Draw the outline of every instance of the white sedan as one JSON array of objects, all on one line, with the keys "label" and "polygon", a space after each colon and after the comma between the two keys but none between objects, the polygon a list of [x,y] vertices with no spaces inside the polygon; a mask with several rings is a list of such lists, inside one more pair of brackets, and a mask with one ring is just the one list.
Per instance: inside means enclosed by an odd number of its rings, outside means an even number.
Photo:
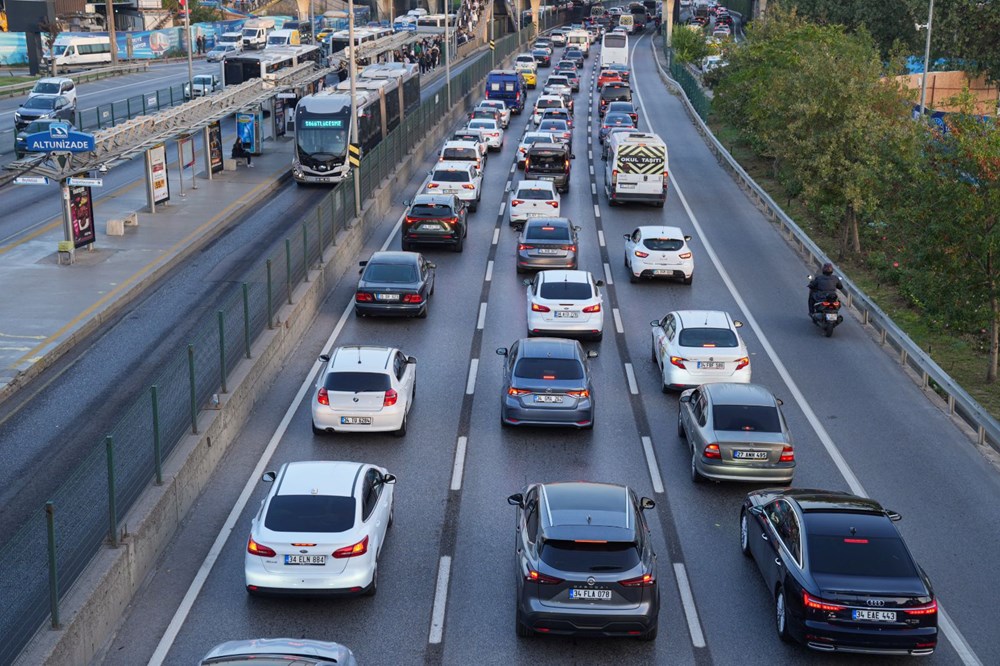
[{"label": "white sedan", "polygon": [[522,180],[511,190],[508,208],[510,225],[517,227],[523,224],[529,217],[559,217],[561,208],[561,198],[553,182],[537,180]]},{"label": "white sedan", "polygon": [[603,280],[595,280],[591,272],[578,270],[542,270],[531,280],[524,280],[527,292],[527,326],[529,335],[570,336],[580,336],[599,341],[603,335],[604,317],[603,298],[599,289],[604,286]]},{"label": "white sedan", "polygon": [[628,270],[630,281],[634,283],[641,278],[672,278],[681,280],[686,286],[692,284],[694,268],[693,254],[687,244],[691,237],[683,235],[679,228],[664,226],[644,226],[636,228],[631,234],[624,234],[625,242],[625,266]]},{"label": "white sedan", "polygon": [[496,151],[500,151],[503,145],[504,131],[499,121],[487,119],[473,119],[468,124],[468,129],[480,130],[483,134],[489,148]]},{"label": "white sedan", "polygon": [[346,346],[336,348],[331,354],[319,356],[326,366],[319,374],[312,403],[312,428],[314,433],[359,432],[393,432],[399,436],[405,435],[407,416],[413,401],[416,379],[416,360],[395,348],[375,346]]},{"label": "white sedan", "polygon": [[338,461],[303,461],[286,463],[276,472],[268,470],[262,478],[273,485],[252,521],[245,554],[245,586],[250,595],[282,594],[305,595],[375,595],[378,583],[378,557],[393,519],[393,487],[397,478],[380,467],[362,463]]},{"label": "white sedan", "polygon": [[751,365],[747,348],[738,331],[743,322],[732,319],[728,313],[720,311],[687,310],[670,312],[661,319],[650,322],[652,338],[652,357],[660,372],[663,391],[682,390],[710,383],[726,382],[735,383],[749,383],[751,379]]}]

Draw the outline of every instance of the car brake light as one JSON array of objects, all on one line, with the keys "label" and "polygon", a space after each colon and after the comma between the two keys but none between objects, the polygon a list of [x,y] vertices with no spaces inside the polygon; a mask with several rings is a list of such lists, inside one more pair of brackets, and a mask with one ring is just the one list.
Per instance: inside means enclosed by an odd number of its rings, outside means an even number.
[{"label": "car brake light", "polygon": [[557,201],[547,201],[546,204],[554,208],[558,208],[559,206],[559,202]]},{"label": "car brake light", "polygon": [[511,201],[511,206],[517,206],[521,205],[526,202],[522,200],[520,200],[515,199]]},{"label": "car brake light", "polygon": [[317,396],[317,400],[318,404],[325,405],[329,406],[328,390],[324,387],[319,389]]},{"label": "car brake light", "polygon": [[635,252],[634,250],[635,257],[636,256],[640,258],[647,258],[650,254],[637,250]]},{"label": "car brake light", "polygon": [[427,188],[428,189],[434,189],[439,187],[439,184],[437,183],[428,183]]},{"label": "car brake light", "polygon": [[713,443],[705,446],[703,453],[704,458],[721,459],[721,452],[718,444]]},{"label": "car brake light", "polygon": [[677,256],[681,259],[689,259],[692,257],[692,253],[688,252],[679,255]]},{"label": "car brake light", "polygon": [[390,389],[385,391],[383,403],[383,407],[387,407],[395,405],[398,398],[398,393],[394,389]]},{"label": "car brake light", "polygon": [[655,585],[656,581],[654,577],[650,572],[641,576],[619,581],[619,584],[626,587],[650,587]]},{"label": "car brake light", "polygon": [[582,398],[589,397],[589,390],[581,390],[579,391],[567,391],[566,394],[571,397]]},{"label": "car brake light", "polygon": [[247,547],[247,552],[253,555],[264,557],[275,557],[276,553],[274,550],[267,546],[258,543],[250,536]]},{"label": "car brake light", "polygon": [[475,189],[475,185],[470,183],[467,183],[462,185],[463,188],[469,190],[473,190]]},{"label": "car brake light", "polygon": [[566,245],[561,248],[565,251],[575,252],[577,248],[576,247],[575,245]]},{"label": "car brake light", "polygon": [[803,605],[807,608],[815,610],[828,611],[834,612],[844,610],[845,606],[828,602],[820,598],[811,595],[807,592],[803,591]]},{"label": "car brake light", "polygon": [[909,615],[931,615],[937,613],[938,609],[936,599],[930,603],[930,604],[916,608],[904,609],[904,612]]},{"label": "car brake light", "polygon": [[534,570],[529,570],[527,575],[525,576],[525,580],[531,582],[536,582],[540,584],[556,584],[561,583],[564,581],[561,579],[543,574]]},{"label": "car brake light", "polygon": [[535,312],[550,312],[550,308],[546,306],[536,303],[532,303],[531,310]]},{"label": "car brake light", "polygon": [[356,292],[356,302],[372,302],[374,299],[372,294],[368,293],[360,292]]},{"label": "car brake light", "polygon": [[332,556],[337,559],[342,559],[360,556],[367,553],[369,540],[368,536],[365,536],[362,540],[352,545],[338,549],[332,553]]},{"label": "car brake light", "polygon": [[564,169],[566,173],[570,173],[570,163],[567,159],[564,162]]},{"label": "car brake light", "polygon": [[779,462],[794,462],[795,458],[794,451],[792,446],[787,445],[784,446],[780,457]]},{"label": "car brake light", "polygon": [[684,362],[687,360],[683,358],[675,356],[670,356],[670,363],[675,366],[682,369],[686,369]]},{"label": "car brake light", "polygon": [[514,388],[515,387],[508,387],[508,395],[515,396],[526,395],[531,393],[530,390]]},{"label": "car brake light", "polygon": [[616,186],[617,183],[618,171],[617,169],[613,169],[612,174],[611,181],[612,187]]},{"label": "car brake light", "polygon": [[413,304],[418,304],[423,302],[423,297],[419,294],[405,294],[402,299],[402,303]]},{"label": "car brake light", "polygon": [[407,216],[405,219],[405,223],[408,224],[412,224],[418,221],[418,218],[415,218]]},{"label": "car brake light", "polygon": [[534,246],[529,245],[525,244],[519,244],[518,247],[518,251],[523,251],[527,250],[534,249]]},{"label": "car brake light", "polygon": [[736,370],[740,370],[748,366],[750,362],[748,357],[743,357],[738,359],[738,363],[736,369]]},{"label": "car brake light", "polygon": [[594,305],[583,308],[582,312],[587,313],[597,313],[601,311],[601,304],[594,304]]}]

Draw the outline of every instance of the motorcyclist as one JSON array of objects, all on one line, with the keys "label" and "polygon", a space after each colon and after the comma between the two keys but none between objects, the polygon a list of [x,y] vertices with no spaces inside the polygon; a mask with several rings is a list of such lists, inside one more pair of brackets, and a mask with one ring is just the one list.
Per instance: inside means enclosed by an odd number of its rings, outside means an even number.
[{"label": "motorcyclist", "polygon": [[808,284],[809,292],[808,306],[809,312],[809,316],[812,317],[814,310],[814,306],[817,301],[817,296],[823,295],[843,289],[841,282],[838,277],[834,275],[834,270],[831,263],[825,263],[822,267],[821,274],[814,277]]}]

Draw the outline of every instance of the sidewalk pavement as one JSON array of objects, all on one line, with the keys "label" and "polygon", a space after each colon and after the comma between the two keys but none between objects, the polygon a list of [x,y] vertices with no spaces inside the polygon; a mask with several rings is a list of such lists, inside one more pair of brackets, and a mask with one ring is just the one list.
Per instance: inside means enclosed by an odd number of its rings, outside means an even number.
[{"label": "sidewalk pavement", "polygon": [[[99,188],[93,188],[96,240],[93,251],[76,250],[74,265],[58,265],[57,243],[63,239],[62,224],[47,223],[45,232],[0,248],[0,337],[0,402],[14,392],[18,387],[56,361],[78,341],[115,316],[174,265],[200,249],[244,209],[262,200],[289,179],[293,140],[290,136],[264,142],[262,155],[253,158],[253,168],[239,166],[236,171],[217,172],[209,182],[202,166],[197,177],[198,190],[193,190],[188,171],[181,197],[175,160],[168,167],[171,197],[167,204],[157,204],[155,215],[148,212],[145,183],[143,178],[101,198]],[[138,227],[126,227],[124,236],[107,236],[105,222],[138,211]]]}]

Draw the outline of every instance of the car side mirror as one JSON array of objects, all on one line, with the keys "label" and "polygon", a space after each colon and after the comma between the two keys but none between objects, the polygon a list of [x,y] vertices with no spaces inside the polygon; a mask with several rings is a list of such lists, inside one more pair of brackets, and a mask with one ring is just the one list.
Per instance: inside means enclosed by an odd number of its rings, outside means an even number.
[{"label": "car side mirror", "polygon": [[776,402],[779,406],[783,406],[783,400],[779,398],[775,398]]},{"label": "car side mirror", "polygon": [[523,279],[522,282],[523,285],[527,287],[532,285],[530,284],[532,284],[531,280],[527,279]]},{"label": "car side mirror", "polygon": [[756,506],[751,506],[748,511],[751,515],[758,516],[762,515],[763,511],[762,507]]},{"label": "car side mirror", "polygon": [[660,321],[658,320],[654,320],[650,322],[650,326],[655,327],[659,327],[660,325]]},{"label": "car side mirror", "polygon": [[631,238],[631,234],[626,234],[623,234],[623,238],[627,240],[630,240]]},{"label": "car side mirror", "polygon": [[655,507],[655,501],[648,497],[642,497],[640,500],[640,507],[643,511],[651,509]]},{"label": "car side mirror", "polygon": [[387,474],[382,475],[381,479],[381,483],[388,485],[395,484],[396,480],[397,480],[395,475],[387,473]]},{"label": "car side mirror", "polygon": [[679,399],[679,402],[684,403],[689,403],[691,399],[691,395],[681,395]]},{"label": "car side mirror", "polygon": [[886,510],[886,514],[887,514],[891,521],[896,522],[902,520],[902,515],[896,511],[890,510]]},{"label": "car side mirror", "polygon": [[588,359],[598,358],[599,354],[596,350],[589,350],[586,355]]},{"label": "car side mirror", "polygon": [[327,354],[322,354],[319,356],[319,360],[327,364],[330,360],[330,356]]},{"label": "car side mirror", "polygon": [[692,236],[688,235],[684,236],[684,241],[688,242],[692,240]]},{"label": "car side mirror", "polygon": [[743,322],[739,320],[734,320],[734,325],[736,328],[740,328],[743,326]]},{"label": "car side mirror", "polygon": [[522,493],[518,493],[508,496],[507,500],[510,505],[521,507],[523,508],[524,504],[524,499]]},{"label": "car side mirror", "polygon": [[367,265],[368,261],[367,260],[365,261],[361,261],[359,262],[359,266],[364,267]]},{"label": "car side mirror", "polygon": [[432,269],[436,269],[436,264],[429,262],[426,263],[427,268]]},{"label": "car side mirror", "polygon": [[276,472],[272,471],[266,471],[262,476],[262,481],[267,482],[271,482],[275,481],[276,477]]},{"label": "car side mirror", "polygon": [[405,199],[403,202],[404,206],[407,206],[407,208],[410,204],[410,200],[409,199]]},{"label": "car side mirror", "polygon": [[508,349],[506,348],[497,348],[496,350],[496,354],[502,356],[507,356],[508,354]]},{"label": "car side mirror", "polygon": [[418,362],[417,361],[416,357],[412,356],[408,356],[405,361],[409,364],[415,364]]},{"label": "car side mirror", "polygon": [[595,282],[595,283],[598,288],[603,287],[605,286],[605,282],[602,280],[600,279]]}]

